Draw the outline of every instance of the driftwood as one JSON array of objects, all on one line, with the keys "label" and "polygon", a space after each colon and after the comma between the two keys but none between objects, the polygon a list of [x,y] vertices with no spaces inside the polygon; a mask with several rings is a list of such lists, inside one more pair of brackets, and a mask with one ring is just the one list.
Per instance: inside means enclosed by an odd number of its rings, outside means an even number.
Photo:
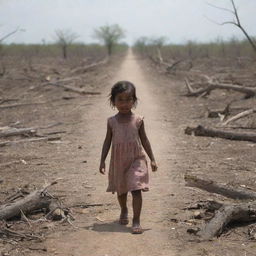
[{"label": "driftwood", "polygon": [[235,121],[242,118],[252,114],[255,113],[256,113],[256,108],[252,109],[250,109],[242,112],[230,118],[221,124],[224,126],[230,123],[231,122]]},{"label": "driftwood", "polygon": [[19,135],[24,135],[28,136],[35,135],[36,133],[36,129],[34,128],[12,128],[8,127],[8,128],[0,130],[0,138],[3,137],[7,137]]},{"label": "driftwood", "polygon": [[256,142],[256,133],[242,132],[224,131],[217,129],[206,128],[200,125],[198,126],[193,128],[191,127],[187,127],[185,130],[185,134],[198,136],[215,137],[227,139],[231,140],[246,141]]},{"label": "driftwood", "polygon": [[252,87],[244,87],[239,85],[231,84],[218,83],[211,81],[213,80],[208,79],[207,84],[206,82],[206,87],[195,90],[193,89],[191,84],[189,83],[188,79],[185,79],[185,83],[188,90],[188,94],[187,92],[186,96],[199,96],[203,94],[210,94],[211,91],[217,89],[233,90],[242,93],[244,93],[246,99],[249,98],[254,97],[256,94],[256,88]]},{"label": "driftwood", "polygon": [[256,192],[242,188],[235,188],[228,186],[224,184],[219,184],[210,180],[204,180],[191,175],[185,175],[186,186],[195,187],[211,192],[221,194],[228,197],[236,199],[253,199],[254,201],[250,202],[235,204],[230,204],[221,206],[216,212],[213,218],[209,222],[205,223],[199,231],[195,233],[199,236],[201,240],[210,240],[216,236],[218,236],[222,233],[224,229],[229,223],[237,221],[242,222],[250,222],[256,220]]}]

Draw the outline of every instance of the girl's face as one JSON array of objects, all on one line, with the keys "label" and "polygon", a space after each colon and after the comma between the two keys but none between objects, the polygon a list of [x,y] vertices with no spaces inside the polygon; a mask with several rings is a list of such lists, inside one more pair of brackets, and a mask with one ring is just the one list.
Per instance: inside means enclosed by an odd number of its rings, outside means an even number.
[{"label": "girl's face", "polygon": [[134,99],[132,93],[128,91],[123,91],[125,92],[119,93],[115,96],[114,104],[115,106],[121,114],[126,114],[130,113],[132,108],[134,104]]}]

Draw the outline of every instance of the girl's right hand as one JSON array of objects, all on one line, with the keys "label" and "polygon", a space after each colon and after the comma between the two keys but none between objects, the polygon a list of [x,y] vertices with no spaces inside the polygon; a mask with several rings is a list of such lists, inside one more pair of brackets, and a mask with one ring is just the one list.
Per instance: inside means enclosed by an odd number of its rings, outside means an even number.
[{"label": "girl's right hand", "polygon": [[158,168],[158,167],[155,161],[151,161],[151,168],[153,172],[156,172]]},{"label": "girl's right hand", "polygon": [[105,173],[105,162],[101,162],[103,163],[100,163],[100,165],[99,169],[100,173],[104,175]]}]

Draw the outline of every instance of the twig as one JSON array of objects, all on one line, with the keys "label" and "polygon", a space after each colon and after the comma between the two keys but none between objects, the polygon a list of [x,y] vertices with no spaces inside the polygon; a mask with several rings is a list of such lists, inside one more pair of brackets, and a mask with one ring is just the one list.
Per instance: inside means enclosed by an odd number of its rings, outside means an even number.
[{"label": "twig", "polygon": [[22,210],[23,209],[20,209],[21,215],[21,220],[23,218],[28,224],[31,228],[32,227],[31,223],[28,218],[27,218]]}]

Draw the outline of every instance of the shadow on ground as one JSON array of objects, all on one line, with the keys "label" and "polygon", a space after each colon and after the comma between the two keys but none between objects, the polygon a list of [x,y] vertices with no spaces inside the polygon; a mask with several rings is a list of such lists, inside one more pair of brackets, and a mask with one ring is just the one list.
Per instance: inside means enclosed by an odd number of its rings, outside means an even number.
[{"label": "shadow on ground", "polygon": [[[93,225],[85,227],[86,230],[92,230],[98,232],[116,232],[127,233],[131,233],[131,227],[129,226],[121,225],[116,221],[112,221],[114,222],[106,223],[100,223],[102,224],[94,223]],[[143,229],[143,233],[144,232],[151,230],[152,229]]]}]

